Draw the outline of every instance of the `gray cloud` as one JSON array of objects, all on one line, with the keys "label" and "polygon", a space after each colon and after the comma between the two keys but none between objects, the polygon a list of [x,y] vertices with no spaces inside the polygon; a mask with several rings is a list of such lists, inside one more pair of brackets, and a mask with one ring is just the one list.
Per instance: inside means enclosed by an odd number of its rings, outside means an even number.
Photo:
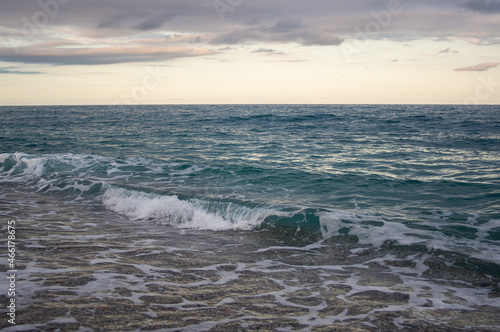
[{"label": "gray cloud", "polygon": [[202,43],[202,40],[200,36],[197,36],[190,41],[192,43]]},{"label": "gray cloud", "polygon": [[[206,50],[215,45],[222,49],[235,45],[249,43],[294,43],[304,46],[338,46],[346,39],[356,38],[357,28],[363,30],[367,22],[377,22],[373,14],[388,11],[388,1],[369,0],[348,1],[340,0],[315,0],[311,2],[300,0],[258,0],[246,1],[224,13],[224,20],[220,19],[211,1],[187,0],[120,0],[118,5],[116,0],[73,0],[49,13],[39,5],[39,1],[25,0],[0,0],[0,34],[4,35],[7,41],[4,46],[10,44],[18,47],[21,52],[17,56],[5,49],[0,49],[0,60],[18,62],[41,62],[55,64],[96,64],[144,61],[155,61],[193,55],[185,50],[195,43]],[[500,28],[500,21],[496,16],[485,14],[500,13],[500,1],[478,0],[402,1],[402,12],[391,16],[390,23],[383,26],[379,34],[368,34],[369,38],[386,39],[400,42],[424,38],[441,38],[459,37],[475,38],[481,42],[500,43],[497,32]],[[39,45],[65,38],[73,40],[87,39],[87,43],[99,44],[104,49],[123,47],[123,54],[107,54],[91,49],[91,45],[83,45],[87,50],[74,51],[64,46],[55,46],[50,51]],[[140,48],[145,46],[147,50],[163,43],[183,49],[177,53],[165,52],[140,53]],[[140,45],[145,38],[150,40],[147,45]],[[165,34],[176,35],[167,40]],[[43,15],[47,18],[46,22],[40,19]]]},{"label": "gray cloud", "polygon": [[133,27],[133,29],[137,30],[144,31],[154,30],[161,27],[166,22],[171,20],[174,15],[175,14],[169,13],[165,14],[153,15],[154,16],[148,18],[142,22],[138,25]]},{"label": "gray cloud", "polygon": [[450,48],[446,48],[446,49],[439,51],[438,53],[442,54],[443,53],[459,53],[459,51],[455,50],[451,50]]},{"label": "gray cloud", "polygon": [[302,45],[307,46],[311,46],[315,45],[320,46],[324,46],[339,45],[343,43],[344,39],[334,35],[327,33],[322,33],[316,36],[310,35],[309,38],[306,38],[302,40]]},{"label": "gray cloud", "polygon": [[48,48],[42,45],[37,47],[29,47],[19,48],[17,53],[13,52],[7,48],[0,48],[0,61],[23,63],[35,63],[57,65],[94,65],[113,64],[135,62],[148,62],[161,61],[183,57],[203,56],[213,54],[216,52],[203,49],[193,49],[174,47],[115,47],[93,48],[86,47],[72,48]]},{"label": "gray cloud", "polygon": [[490,14],[500,13],[500,1],[496,0],[468,0],[461,4],[462,7],[479,13]]},{"label": "gray cloud", "polygon": [[318,45],[326,46],[339,45],[343,42],[343,39],[329,32],[321,30],[321,28],[312,28],[302,24],[299,20],[285,20],[277,22],[273,25],[269,27],[264,25],[237,29],[216,35],[210,42],[215,45],[226,44],[239,44],[252,41],[255,42],[295,42],[305,46]]},{"label": "gray cloud", "polygon": [[127,21],[127,20],[135,17],[134,13],[123,13],[121,14],[112,16],[111,18],[107,18],[101,21],[97,24],[97,28],[100,29],[117,29],[122,28],[122,23]]},{"label": "gray cloud", "polygon": [[259,48],[251,52],[252,53],[262,53],[266,55],[284,55],[285,53],[281,51],[278,51],[274,49]]},{"label": "gray cloud", "polygon": [[292,31],[295,31],[299,29],[305,28],[305,27],[301,22],[299,19],[286,19],[278,21],[272,27],[263,29],[264,31],[272,33],[288,33]]},{"label": "gray cloud", "polygon": [[274,49],[269,49],[262,48],[255,50],[250,53],[274,53],[277,51]]},{"label": "gray cloud", "polygon": [[0,74],[15,74],[28,75],[39,74],[43,74],[42,72],[36,71],[27,71],[11,70],[14,68],[19,68],[17,67],[0,67]]},{"label": "gray cloud", "polygon": [[230,44],[228,45],[243,43],[250,40],[257,40],[262,39],[261,34],[256,29],[251,28],[247,29],[241,29],[233,30],[229,32],[219,34],[214,38],[211,41],[212,44],[220,45],[223,44]]},{"label": "gray cloud", "polygon": [[497,62],[493,63],[482,63],[477,65],[459,68],[458,68],[453,71],[485,71],[496,67],[500,65],[500,62]]}]

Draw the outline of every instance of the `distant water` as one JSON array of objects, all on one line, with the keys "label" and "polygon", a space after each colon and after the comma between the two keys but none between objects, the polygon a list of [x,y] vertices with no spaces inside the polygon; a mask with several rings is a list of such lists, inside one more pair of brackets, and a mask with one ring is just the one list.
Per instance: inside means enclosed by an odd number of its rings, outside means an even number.
[{"label": "distant water", "polygon": [[[427,298],[435,307],[455,309],[458,304],[442,300],[451,292],[462,300],[460,308],[487,305],[500,308],[498,282],[500,275],[500,106],[433,106],[283,105],[225,106],[110,106],[0,107],[0,194],[28,192],[41,198],[36,202],[25,202],[43,209],[43,197],[60,200],[61,208],[70,211],[74,207],[86,207],[89,216],[100,207],[121,218],[125,217],[136,223],[168,226],[161,228],[166,232],[206,232],[208,246],[213,234],[238,231],[238,236],[265,235],[271,245],[308,250],[320,255],[325,247],[345,244],[350,252],[344,263],[335,262],[338,267],[355,265],[367,268],[375,261],[359,261],[359,254],[369,248],[381,252],[377,264],[397,260],[414,262],[400,267],[390,266],[390,273],[411,289],[408,307],[422,307],[421,295],[430,288],[433,292]],[[423,277],[432,267],[428,260],[433,257],[449,267],[461,264],[478,279],[491,281],[480,286],[465,280],[454,281],[468,283],[466,287],[445,287],[442,291],[428,278]],[[13,218],[15,206],[12,211],[3,214]],[[477,292],[471,299],[471,289]]]}]

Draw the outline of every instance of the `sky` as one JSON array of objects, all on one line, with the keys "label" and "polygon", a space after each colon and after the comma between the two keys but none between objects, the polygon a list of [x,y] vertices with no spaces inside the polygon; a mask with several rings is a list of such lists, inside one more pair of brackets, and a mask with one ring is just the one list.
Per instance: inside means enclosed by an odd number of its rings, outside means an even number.
[{"label": "sky", "polygon": [[196,0],[0,0],[0,105],[94,105],[129,104],[500,104],[500,0]]}]

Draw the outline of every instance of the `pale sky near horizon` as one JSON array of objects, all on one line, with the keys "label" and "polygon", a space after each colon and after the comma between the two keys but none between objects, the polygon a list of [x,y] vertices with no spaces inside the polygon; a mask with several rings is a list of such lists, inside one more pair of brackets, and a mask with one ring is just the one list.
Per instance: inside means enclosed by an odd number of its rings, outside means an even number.
[{"label": "pale sky near horizon", "polygon": [[431,104],[500,104],[500,0],[355,0],[351,1],[329,0],[139,0],[0,0],[0,105],[149,104]]}]

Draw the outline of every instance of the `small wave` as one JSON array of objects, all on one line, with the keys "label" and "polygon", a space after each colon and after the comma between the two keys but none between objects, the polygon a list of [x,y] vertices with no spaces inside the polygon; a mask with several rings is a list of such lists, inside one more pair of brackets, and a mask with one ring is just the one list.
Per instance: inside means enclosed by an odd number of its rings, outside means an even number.
[{"label": "small wave", "polygon": [[24,181],[30,178],[38,177],[42,176],[45,162],[44,158],[33,158],[33,157],[23,153],[17,153],[11,154],[4,153],[0,154],[0,166],[2,166],[2,173],[1,171],[2,180],[6,182],[15,182]]},{"label": "small wave", "polygon": [[157,223],[170,225],[175,227],[217,231],[226,230],[268,231],[278,237],[293,241],[301,240],[304,244],[308,244],[335,236],[351,235],[355,237],[359,243],[381,246],[385,241],[397,239],[403,243],[409,237],[402,235],[410,230],[402,223],[390,223],[380,217],[339,210],[331,210],[308,208],[301,209],[279,208],[268,206],[246,206],[244,202],[217,201],[197,198],[181,199],[177,196],[154,193],[114,186],[109,186],[102,197],[102,201],[106,208],[135,220],[150,220]]},{"label": "small wave", "polygon": [[88,171],[104,160],[104,157],[83,155],[67,154],[32,155],[17,152],[12,154],[6,153],[0,154],[0,174],[3,180],[19,181],[23,181],[36,178],[53,178],[70,174],[77,174],[83,171]]},{"label": "small wave", "polygon": [[266,217],[274,212],[273,210],[264,208],[252,208],[246,207],[230,202],[209,202],[197,199],[185,200],[180,200],[176,195],[162,195],[114,187],[109,187],[103,195],[103,203],[108,209],[127,216],[136,220],[153,220],[159,223],[168,224],[176,227],[209,230],[229,230],[233,229],[250,230],[259,225]]},{"label": "small wave", "polygon": [[196,198],[182,199],[175,195],[168,195],[114,186],[110,186],[102,197],[102,201],[106,208],[135,220],[148,220],[181,228],[188,228],[204,230],[266,230],[288,235],[301,233],[319,239],[341,234],[344,222],[352,223],[370,218],[343,211],[331,211],[309,208],[293,210],[289,208],[280,209],[269,206],[245,206],[243,202],[216,201]]},{"label": "small wave", "polygon": [[103,157],[67,154],[39,155],[30,155],[22,153],[7,154],[0,154],[0,183],[6,183],[19,184],[37,192],[58,192],[73,199],[80,199],[83,197],[95,197],[101,193],[103,182],[94,176],[98,174],[95,170],[102,166]]}]

